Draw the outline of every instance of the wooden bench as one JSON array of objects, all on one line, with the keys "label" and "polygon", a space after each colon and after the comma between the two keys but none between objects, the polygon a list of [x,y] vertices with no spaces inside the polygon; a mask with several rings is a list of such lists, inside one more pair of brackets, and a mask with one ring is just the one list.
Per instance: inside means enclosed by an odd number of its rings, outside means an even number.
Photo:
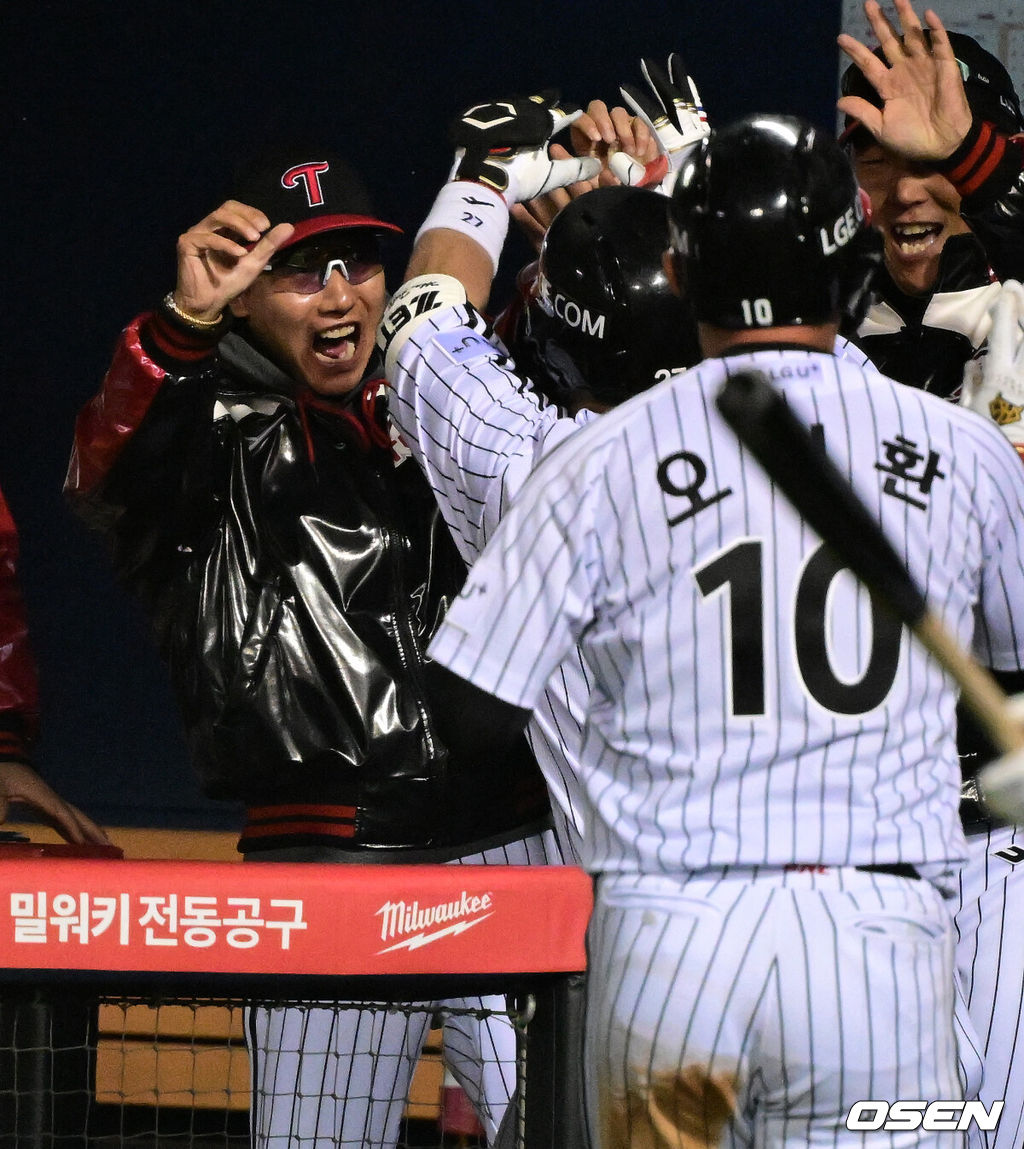
[{"label": "wooden bench", "polygon": [[[158,1009],[132,1004],[125,1009],[107,1005],[100,1007],[96,1068],[96,1099],[99,1103],[206,1109],[248,1110],[250,1102],[248,1058],[244,1041],[241,1009],[213,1006],[162,1005]],[[408,1118],[438,1120],[443,1076],[439,1029],[432,1031],[416,1069],[406,1113]]]}]

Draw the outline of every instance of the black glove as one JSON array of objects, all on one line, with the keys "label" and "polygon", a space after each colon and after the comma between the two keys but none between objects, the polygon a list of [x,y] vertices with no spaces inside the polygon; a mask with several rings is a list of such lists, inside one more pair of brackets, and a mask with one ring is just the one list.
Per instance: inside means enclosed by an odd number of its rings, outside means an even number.
[{"label": "black glove", "polygon": [[513,97],[475,105],[464,112],[452,125],[451,138],[457,152],[450,179],[480,182],[498,192],[511,204],[534,198],[555,188],[596,177],[601,163],[591,158],[550,159],[546,150],[552,137],[575,121],[583,112],[578,108],[560,108],[558,92],[549,90],[529,97]]}]

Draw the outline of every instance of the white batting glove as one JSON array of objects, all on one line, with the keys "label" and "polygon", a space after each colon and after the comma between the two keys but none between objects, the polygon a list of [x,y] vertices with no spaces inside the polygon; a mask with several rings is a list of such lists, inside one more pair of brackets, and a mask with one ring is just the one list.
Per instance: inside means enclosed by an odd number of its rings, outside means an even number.
[{"label": "white batting glove", "polygon": [[647,95],[631,85],[621,85],[620,91],[626,104],[647,124],[658,144],[659,154],[657,159],[646,165],[622,152],[615,153],[609,160],[609,167],[621,182],[629,186],[657,186],[665,194],[671,194],[679,172],[696,147],[710,135],[711,129],[694,80],[686,72],[681,56],[674,52],[668,58],[667,71],[648,59],[641,59],[641,69],[653,96]]},{"label": "white batting glove", "polygon": [[549,90],[529,97],[516,97],[475,105],[462,113],[452,126],[451,135],[457,150],[450,180],[478,182],[498,192],[509,205],[535,198],[557,188],[596,177],[601,167],[599,160],[591,158],[552,159],[548,154],[548,146],[553,136],[567,127],[582,115],[582,109],[561,109],[557,92]]},{"label": "white batting glove", "polygon": [[990,312],[991,326],[987,343],[987,352],[976,367],[973,375],[965,379],[959,404],[997,422],[1024,459],[1024,286],[1012,279],[1003,283]]}]

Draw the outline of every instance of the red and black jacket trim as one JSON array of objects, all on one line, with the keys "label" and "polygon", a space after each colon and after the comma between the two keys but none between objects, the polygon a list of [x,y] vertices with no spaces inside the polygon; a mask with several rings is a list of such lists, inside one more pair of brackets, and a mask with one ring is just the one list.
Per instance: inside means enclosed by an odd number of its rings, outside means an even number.
[{"label": "red and black jacket trim", "polygon": [[340,840],[353,840],[356,832],[356,807],[351,805],[307,804],[281,804],[249,807],[246,812],[246,822],[238,844],[239,851],[244,852],[253,849],[266,849],[273,841],[318,840],[336,845]]},{"label": "red and black jacket trim", "polygon": [[995,200],[1010,187],[1022,169],[1022,154],[1016,137],[1012,139],[1000,133],[990,122],[975,120],[964,140],[954,153],[935,167],[954,185],[961,198],[979,197],[983,200]]}]

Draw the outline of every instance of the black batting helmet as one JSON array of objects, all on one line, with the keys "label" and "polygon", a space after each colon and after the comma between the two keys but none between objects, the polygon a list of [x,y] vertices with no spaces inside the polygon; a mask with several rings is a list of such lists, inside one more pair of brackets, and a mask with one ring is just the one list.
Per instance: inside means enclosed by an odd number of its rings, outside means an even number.
[{"label": "black batting helmet", "polygon": [[669,243],[666,197],[650,190],[619,186],[594,189],[567,204],[550,224],[541,251],[535,295],[522,316],[511,349],[518,366],[554,401],[564,403],[574,391],[587,390],[598,401],[614,405],[641,391],[675,370],[694,365],[700,358],[694,319],[671,289],[661,261]]},{"label": "black batting helmet", "polygon": [[678,178],[671,200],[672,243],[677,273],[699,320],[731,330],[825,323],[841,316],[853,323],[864,305],[871,278],[881,259],[881,241],[866,219],[867,201],[859,189],[849,159],[831,135],[798,117],[763,114],[744,117],[706,140]]}]

